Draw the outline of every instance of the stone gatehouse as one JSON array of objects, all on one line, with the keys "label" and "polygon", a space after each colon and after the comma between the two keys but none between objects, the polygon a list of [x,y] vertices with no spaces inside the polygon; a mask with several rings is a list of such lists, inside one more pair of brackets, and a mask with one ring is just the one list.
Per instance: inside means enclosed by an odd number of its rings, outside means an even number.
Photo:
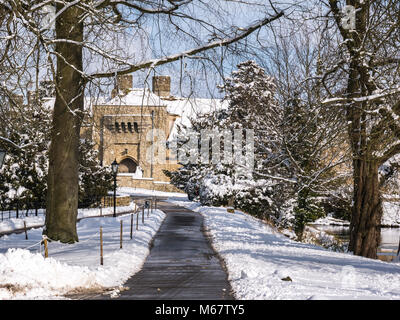
[{"label": "stone gatehouse", "polygon": [[188,123],[188,119],[199,113],[208,112],[222,107],[222,102],[217,99],[203,99],[175,97],[171,95],[171,80],[169,76],[155,76],[152,80],[152,90],[145,88],[133,88],[133,80],[132,75],[118,76],[116,87],[112,91],[109,98],[91,105],[92,117],[90,125],[82,128],[81,135],[90,136],[95,142],[99,151],[100,162],[104,166],[110,166],[115,158],[119,164],[118,186],[125,187],[141,188],[164,191],[180,191],[169,183],[169,179],[162,170],[176,170],[179,166],[170,156],[168,149],[164,150],[166,157],[164,163],[160,163],[155,145],[160,140],[170,139],[175,131],[178,123]]}]

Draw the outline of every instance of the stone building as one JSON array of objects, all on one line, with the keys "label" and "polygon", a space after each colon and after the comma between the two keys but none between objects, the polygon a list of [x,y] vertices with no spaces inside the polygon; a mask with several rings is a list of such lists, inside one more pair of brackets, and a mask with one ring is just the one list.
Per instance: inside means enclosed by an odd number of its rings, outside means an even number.
[{"label": "stone building", "polygon": [[200,112],[208,112],[216,108],[221,108],[222,102],[217,99],[192,99],[175,97],[171,95],[171,80],[169,76],[158,76],[152,78],[152,90],[140,88],[133,88],[132,74],[118,77],[116,87],[112,90],[110,99],[95,103],[91,107],[92,118],[88,126],[82,128],[81,135],[92,138],[98,146],[100,161],[103,166],[110,166],[115,159],[119,164],[118,186],[125,187],[141,188],[164,191],[180,191],[169,183],[169,179],[162,170],[174,170],[179,166],[170,156],[168,149],[159,149],[157,143],[170,139],[175,130],[178,123],[188,123],[188,119]]}]

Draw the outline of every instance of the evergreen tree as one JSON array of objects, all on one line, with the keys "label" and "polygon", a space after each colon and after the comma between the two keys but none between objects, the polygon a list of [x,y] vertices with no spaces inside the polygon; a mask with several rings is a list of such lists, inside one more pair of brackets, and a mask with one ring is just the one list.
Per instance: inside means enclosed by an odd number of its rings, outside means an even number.
[{"label": "evergreen tree", "polygon": [[34,208],[44,207],[46,190],[46,181],[48,166],[47,149],[48,151],[50,124],[50,116],[49,111],[34,105],[26,107],[23,114],[13,112],[8,115],[13,128],[19,129],[10,131],[8,133],[9,138],[17,144],[25,146],[23,151],[13,148],[6,144],[1,146],[7,150],[7,154],[4,165],[0,170],[0,183],[3,187],[0,200],[3,205],[10,205],[22,207]]},{"label": "evergreen tree", "polygon": [[[1,132],[2,136],[7,136],[18,145],[24,146],[23,150],[14,149],[7,144],[1,145],[7,152],[4,165],[0,170],[0,205],[4,208],[9,206],[32,209],[46,207],[47,178],[48,170],[48,153],[50,141],[51,123],[51,111],[45,108],[43,103],[36,103],[31,101],[30,105],[24,106],[22,114],[15,109],[6,116],[17,130],[7,129],[7,132]],[[113,176],[110,168],[101,167],[98,158],[98,153],[93,142],[86,139],[81,139],[79,147],[79,207],[87,207],[99,203],[100,199],[112,190]]]},{"label": "evergreen tree", "polygon": [[92,205],[98,205],[103,197],[107,195],[108,191],[113,189],[113,174],[110,167],[102,167],[98,159],[98,152],[95,148],[95,144],[93,141],[86,139],[81,139],[79,147],[80,160],[79,161],[79,207],[88,207]]},{"label": "evergreen tree", "polygon": [[[254,167],[249,167],[249,157],[242,162],[228,161],[222,157],[221,161],[205,165],[200,162],[185,164],[176,172],[170,172],[171,181],[175,186],[189,192],[189,198],[198,198],[203,204],[212,205],[233,205],[255,215],[277,221],[280,214],[280,209],[290,189],[284,176],[286,169],[283,159],[285,155],[282,149],[281,129],[282,115],[282,110],[274,98],[275,85],[272,78],[265,74],[264,70],[253,61],[247,61],[237,65],[238,69],[227,79],[224,86],[219,88],[225,92],[225,99],[228,103],[228,108],[203,115],[192,120],[190,128],[182,128],[178,145],[185,150],[186,155],[192,151],[183,148],[188,148],[200,150],[198,145],[188,146],[188,129],[200,135],[202,130],[207,129],[221,132],[221,150],[230,142],[225,140],[224,132],[229,132],[232,139],[235,139],[234,131],[242,133],[243,141],[239,147],[247,148],[245,141],[250,129],[254,134],[248,138],[253,138],[254,150],[246,149],[254,153]],[[212,152],[212,148],[210,143],[210,159]]]}]

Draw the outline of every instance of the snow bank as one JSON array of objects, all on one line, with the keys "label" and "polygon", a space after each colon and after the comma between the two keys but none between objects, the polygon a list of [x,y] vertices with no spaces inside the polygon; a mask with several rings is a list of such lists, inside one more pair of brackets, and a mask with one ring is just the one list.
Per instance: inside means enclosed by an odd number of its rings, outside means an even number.
[{"label": "snow bank", "polygon": [[326,217],[320,218],[315,221],[312,223],[309,224],[314,225],[312,224],[318,225],[324,225],[329,226],[327,225],[340,226],[349,226],[351,222],[343,220],[334,218],[330,216],[328,216]]},{"label": "snow bank", "polygon": [[149,196],[149,197],[153,196],[164,197],[168,197],[179,198],[183,200],[187,200],[187,194],[185,193],[173,192],[166,192],[154,190],[145,189],[139,188],[121,187],[119,188],[118,189],[118,193],[121,194],[125,194],[135,196]]},{"label": "snow bank", "polygon": [[[400,226],[400,202],[387,201],[383,201],[383,214],[382,218],[381,223],[384,226],[396,227]],[[350,222],[344,220],[336,219],[330,216],[324,218],[320,218],[311,224],[325,225],[329,225],[346,226],[350,225]]]},{"label": "snow bank", "polygon": [[213,246],[225,261],[232,287],[238,299],[294,299],[298,300],[317,299],[400,299],[400,265],[395,263],[388,263],[364,258],[343,253],[333,252],[314,245],[296,242],[291,240],[279,233],[275,229],[255,218],[238,211],[233,214],[227,212],[226,208],[202,207],[197,203],[181,201],[174,201],[174,203],[182,205],[199,212],[205,217],[205,224],[211,235]]},{"label": "snow bank", "polygon": [[46,259],[39,253],[34,254],[27,250],[19,249],[10,249],[4,254],[0,254],[0,299],[23,298],[32,298],[47,297],[50,295],[58,296],[58,292],[67,292],[75,288],[91,288],[100,286],[96,279],[96,274],[87,268],[72,266],[60,262],[53,258]]},{"label": "snow bank", "polygon": [[[79,242],[71,245],[63,244],[59,242],[50,242],[48,248],[50,258],[44,259],[43,254],[43,247],[39,245],[42,237],[42,228],[28,231],[29,240],[25,240],[25,235],[17,234],[0,237],[0,299],[63,299],[65,294],[103,290],[107,288],[118,288],[131,276],[140,270],[149,252],[149,243],[159,228],[165,216],[161,210],[153,210],[149,217],[145,216],[145,225],[139,220],[139,230],[135,231],[136,223],[136,216],[134,220],[133,239],[130,239],[130,226],[131,218],[130,214],[116,218],[110,217],[93,218],[81,220],[77,225]],[[104,266],[100,266],[100,252],[99,231],[101,225],[103,229]],[[123,220],[123,249],[120,249],[120,220]]]}]

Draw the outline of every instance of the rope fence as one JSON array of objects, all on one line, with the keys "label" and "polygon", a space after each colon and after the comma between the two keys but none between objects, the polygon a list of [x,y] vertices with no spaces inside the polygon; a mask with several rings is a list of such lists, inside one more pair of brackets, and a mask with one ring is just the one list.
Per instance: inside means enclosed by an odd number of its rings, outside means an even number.
[{"label": "rope fence", "polygon": [[[14,202],[6,203],[0,202],[0,221],[12,219],[22,219],[26,217],[39,216],[45,216],[46,212],[45,203],[32,200],[33,201],[25,200],[12,201]],[[114,200],[112,196],[107,195],[105,196],[96,196],[87,199],[83,201],[79,201],[78,209],[82,211],[94,209],[98,209],[102,212],[102,209],[113,207],[114,203]],[[118,202],[118,197],[117,198],[117,204]]]},{"label": "rope fence", "polygon": [[[141,220],[142,225],[145,225],[145,218],[149,218],[152,212],[157,209],[157,201],[155,197],[144,199],[144,203],[140,205],[136,204],[136,209],[129,213],[122,213],[115,218],[120,221],[120,225],[118,238],[114,235],[107,236],[106,230],[103,229],[103,225],[99,225],[99,231],[95,233],[88,238],[71,245],[81,246],[97,238],[99,239],[99,246],[100,265],[104,265],[104,240],[111,241],[116,244],[119,242],[119,249],[123,249],[124,233],[124,227],[129,226],[129,237],[131,241],[134,238],[133,229],[139,230],[139,221]],[[29,250],[37,246],[38,248],[37,252],[41,254],[44,252],[44,257],[47,258],[51,255],[51,249],[48,244],[52,242],[56,243],[59,242],[44,235],[43,235],[41,240],[21,249]],[[25,238],[28,242],[28,231],[24,220],[24,228]],[[111,217],[103,215],[99,218]],[[57,254],[59,254],[60,250],[57,250]],[[136,219],[133,218],[136,214]]]}]

